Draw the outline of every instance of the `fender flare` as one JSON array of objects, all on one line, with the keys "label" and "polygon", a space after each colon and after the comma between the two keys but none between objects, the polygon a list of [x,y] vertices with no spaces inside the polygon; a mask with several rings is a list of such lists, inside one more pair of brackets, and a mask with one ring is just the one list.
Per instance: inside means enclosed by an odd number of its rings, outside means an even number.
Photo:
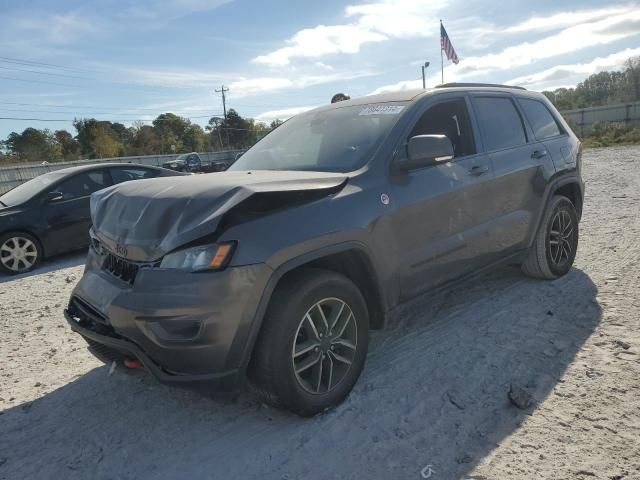
[{"label": "fender flare", "polygon": [[244,372],[248,366],[254,347],[263,323],[266,311],[276,287],[280,281],[286,274],[303,265],[330,255],[350,250],[356,249],[363,253],[369,261],[373,270],[375,276],[374,281],[381,299],[383,309],[387,309],[388,303],[383,294],[377,268],[369,249],[365,244],[359,241],[348,241],[330,245],[313,250],[292,258],[284,262],[274,269],[270,276],[262,293],[261,298],[255,311],[249,332],[246,339],[244,350],[241,357],[240,370]]},{"label": "fender flare", "polygon": [[541,226],[542,221],[553,196],[558,189],[569,184],[574,184],[578,186],[581,195],[584,199],[584,183],[578,175],[574,173],[564,174],[557,177],[550,182],[545,192],[543,203],[544,207],[540,209],[533,233],[530,238],[528,247],[530,248],[533,244]]}]

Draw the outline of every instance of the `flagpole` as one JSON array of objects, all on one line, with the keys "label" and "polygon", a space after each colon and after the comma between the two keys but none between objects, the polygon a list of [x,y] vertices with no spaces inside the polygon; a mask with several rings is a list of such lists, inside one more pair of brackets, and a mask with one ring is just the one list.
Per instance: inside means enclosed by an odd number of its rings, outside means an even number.
[{"label": "flagpole", "polygon": [[440,40],[441,48],[441,84],[444,84],[444,80],[443,63],[443,57],[442,38],[442,20],[440,20],[441,29],[440,30],[441,36]]}]

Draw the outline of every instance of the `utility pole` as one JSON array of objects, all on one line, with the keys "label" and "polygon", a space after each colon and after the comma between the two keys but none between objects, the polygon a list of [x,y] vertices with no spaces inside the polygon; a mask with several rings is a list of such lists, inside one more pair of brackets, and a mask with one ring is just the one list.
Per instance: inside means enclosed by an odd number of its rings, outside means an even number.
[{"label": "utility pole", "polygon": [[225,93],[229,91],[230,90],[223,85],[222,85],[220,90],[216,89],[215,92],[217,93],[221,93],[222,95],[224,117],[225,121],[227,117],[226,112],[226,98]]},{"label": "utility pole", "polygon": [[424,65],[421,66],[422,72],[422,77],[423,89],[426,89],[426,82],[425,73],[425,69],[429,67],[430,63],[431,62],[425,62]]}]

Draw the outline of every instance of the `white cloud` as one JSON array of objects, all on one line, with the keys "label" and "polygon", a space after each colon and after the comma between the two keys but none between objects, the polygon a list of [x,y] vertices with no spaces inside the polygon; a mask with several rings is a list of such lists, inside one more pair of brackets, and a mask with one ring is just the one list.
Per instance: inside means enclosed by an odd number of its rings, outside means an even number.
[{"label": "white cloud", "polygon": [[367,76],[375,75],[375,72],[365,71],[361,71],[353,72],[346,71],[317,75],[308,75],[285,77],[271,77],[241,78],[230,83],[229,86],[231,93],[235,98],[240,97],[270,92],[286,89],[300,89],[316,85],[340,81],[350,80]]},{"label": "white cloud", "polygon": [[398,38],[421,37],[439,35],[439,25],[435,13],[445,8],[448,1],[406,0],[384,0],[373,3],[347,6],[345,12],[347,17],[357,17],[357,23],[359,27],[372,31],[378,32],[392,38]]},{"label": "white cloud", "polygon": [[612,15],[616,15],[627,12],[629,7],[621,6],[617,6],[599,9],[565,12],[543,17],[533,17],[523,22],[504,29],[505,33],[520,33],[534,31],[541,31],[558,29],[581,23],[604,18]]},{"label": "white cloud", "polygon": [[177,70],[129,67],[109,67],[105,65],[105,70],[115,72],[115,77],[143,85],[180,88],[212,88],[221,84],[227,77],[215,72],[209,72],[197,70],[191,70],[181,69]]},{"label": "white cloud", "polygon": [[404,38],[418,36],[430,36],[437,35],[433,20],[435,13],[448,3],[444,0],[437,2],[424,0],[383,0],[373,3],[346,6],[345,16],[353,21],[340,25],[320,25],[298,31],[287,41],[285,46],[253,59],[254,62],[271,66],[287,66],[293,58],[316,58],[324,55],[337,53],[348,54],[358,53],[362,45],[369,43],[382,42],[392,38]]},{"label": "white cloud", "polygon": [[408,90],[417,89],[422,87],[422,80],[408,80],[406,81],[401,81],[393,84],[387,85],[377,88],[367,95],[373,95],[391,92]]},{"label": "white cloud", "polygon": [[269,123],[272,121],[277,119],[282,120],[286,120],[296,115],[312,109],[318,106],[302,106],[300,107],[295,107],[278,110],[268,111],[256,116],[256,120],[262,122]]},{"label": "white cloud", "polygon": [[[616,15],[600,20],[582,23],[564,29],[559,32],[536,41],[523,43],[506,48],[498,53],[474,57],[461,58],[460,64],[448,68],[449,72],[458,78],[480,73],[485,73],[498,70],[506,70],[516,67],[528,65],[540,60],[578,51],[593,46],[608,44],[621,39],[640,34],[640,9],[631,9],[623,14]],[[446,76],[451,79],[451,74]]]},{"label": "white cloud", "polygon": [[542,71],[512,79],[507,83],[511,84],[524,86],[536,89],[552,83],[569,80],[577,76],[581,79],[587,76],[601,71],[610,70],[618,70],[624,67],[624,63],[628,58],[640,55],[640,48],[629,48],[609,55],[605,57],[598,57],[587,63],[557,65],[551,68]]},{"label": "white cloud", "polygon": [[91,32],[95,32],[100,29],[100,25],[91,18],[80,15],[76,13],[69,13],[65,14],[56,14],[45,16],[32,15],[20,18],[14,20],[14,26],[21,30],[31,31],[25,35],[36,35],[39,39],[43,36],[47,41],[57,44],[68,44],[72,43],[81,35]]},{"label": "white cloud", "polygon": [[[527,42],[508,47],[499,52],[478,56],[465,57],[460,54],[460,63],[456,65],[451,64],[445,67],[445,78],[447,82],[457,81],[472,77],[529,65],[541,60],[582,50],[590,47],[607,44],[640,34],[640,10],[634,6],[626,6],[621,13],[597,20],[580,23],[568,27],[534,42]],[[375,93],[421,87],[421,81],[403,81],[377,88]],[[428,78],[427,85],[433,85],[440,82],[440,74]]]},{"label": "white cloud", "polygon": [[[126,21],[143,19],[146,21],[158,22],[161,24],[190,14],[209,11],[216,9],[225,4],[230,3],[234,0],[148,0],[145,2],[140,2],[136,0],[117,0],[120,2],[117,6],[117,11],[122,13],[116,14]],[[141,27],[155,26],[153,25],[141,24]]]},{"label": "white cloud", "polygon": [[254,59],[255,62],[272,66],[281,66],[288,65],[292,57],[313,58],[332,53],[358,53],[362,44],[387,40],[386,36],[378,33],[369,31],[356,25],[342,25],[328,26],[320,25],[313,28],[299,31],[287,42],[287,46],[276,50],[268,54],[259,56]]}]

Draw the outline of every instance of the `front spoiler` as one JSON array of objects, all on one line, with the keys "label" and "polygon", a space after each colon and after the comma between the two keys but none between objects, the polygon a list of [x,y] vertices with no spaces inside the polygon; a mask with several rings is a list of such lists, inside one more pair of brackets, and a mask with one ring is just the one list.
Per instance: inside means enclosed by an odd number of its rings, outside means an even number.
[{"label": "front spoiler", "polygon": [[244,374],[238,369],[210,374],[191,374],[187,375],[171,373],[155,362],[139,347],[134,343],[123,338],[117,338],[97,333],[87,328],[80,326],[67,309],[64,309],[64,315],[72,330],[82,336],[90,345],[89,350],[101,360],[106,362],[117,359],[113,354],[107,355],[104,350],[99,348],[101,346],[113,351],[123,357],[131,357],[139,359],[143,364],[144,368],[160,382],[182,387],[215,392],[234,392],[240,390],[244,382]]}]

